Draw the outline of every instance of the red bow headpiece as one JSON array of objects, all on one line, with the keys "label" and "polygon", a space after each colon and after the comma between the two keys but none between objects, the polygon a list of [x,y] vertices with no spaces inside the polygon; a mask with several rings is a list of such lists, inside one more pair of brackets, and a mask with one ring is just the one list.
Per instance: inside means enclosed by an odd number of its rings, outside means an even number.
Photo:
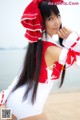
[{"label": "red bow headpiece", "polygon": [[[32,42],[37,42],[39,38],[40,39],[42,36],[42,29],[43,31],[42,24],[42,18],[39,8],[38,9],[39,3],[41,3],[43,0],[33,0],[25,9],[22,16],[21,21],[22,24],[26,29],[25,37],[28,38],[29,41]],[[62,0],[48,0],[50,2],[54,2],[54,4],[58,2],[62,2]],[[45,1],[47,0],[44,0]]]}]

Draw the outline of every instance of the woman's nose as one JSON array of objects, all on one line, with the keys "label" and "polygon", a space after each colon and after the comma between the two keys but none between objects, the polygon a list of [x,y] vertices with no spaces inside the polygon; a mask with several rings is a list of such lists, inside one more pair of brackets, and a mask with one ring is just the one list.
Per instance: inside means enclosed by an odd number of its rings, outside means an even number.
[{"label": "woman's nose", "polygon": [[59,19],[57,18],[56,17],[54,22],[56,26],[57,25],[59,24]]}]

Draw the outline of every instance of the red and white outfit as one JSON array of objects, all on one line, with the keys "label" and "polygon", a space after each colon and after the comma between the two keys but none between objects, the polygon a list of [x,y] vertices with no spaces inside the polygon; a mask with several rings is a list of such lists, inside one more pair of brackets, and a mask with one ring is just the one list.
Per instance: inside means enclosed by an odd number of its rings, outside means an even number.
[{"label": "red and white outfit", "polygon": [[[37,94],[37,95],[35,103],[32,106],[30,97],[31,99],[33,88],[29,93],[29,94],[27,98],[24,102],[22,102],[22,98],[26,89],[27,85],[24,85],[22,86],[12,93],[11,92],[14,87],[17,83],[18,81],[18,77],[19,75],[16,77],[12,83],[8,88],[9,89],[3,90],[0,94],[0,105],[5,104],[7,108],[11,108],[12,110],[12,114],[13,114],[19,119],[35,115],[42,113],[43,107],[50,91],[54,84],[55,80],[59,80],[58,79],[63,68],[63,66],[65,63],[67,67],[73,65],[71,64],[76,63],[79,67],[80,65],[80,39],[78,35],[74,32],[69,35],[69,37],[65,40],[63,40],[64,47],[62,49],[62,51],[59,58],[59,61],[58,61],[50,67],[53,67],[53,70],[49,70],[49,67],[47,67],[45,61],[44,57],[45,51],[48,47],[53,45],[53,46],[63,47],[61,46],[59,45],[58,36],[56,35],[54,35],[52,39],[48,34],[47,41],[46,39],[44,35],[43,34],[42,41],[43,45],[42,62],[39,81],[38,85]],[[56,36],[56,40],[55,38]],[[6,101],[7,99],[7,103]],[[21,112],[20,110],[21,108]]]},{"label": "red and white outfit", "polygon": [[[7,108],[11,108],[12,110],[12,114],[14,114],[17,118],[18,120],[24,118],[42,113],[43,107],[53,85],[56,80],[59,80],[60,75],[63,68],[63,66],[65,63],[67,67],[71,66],[74,62],[75,63],[80,66],[80,39],[79,35],[78,35],[74,32],[70,34],[66,40],[63,40],[63,44],[64,46],[62,49],[62,51],[59,57],[59,61],[58,61],[54,63],[50,67],[53,67],[53,70],[50,70],[48,66],[47,68],[46,63],[44,57],[45,52],[48,47],[51,46],[56,46],[61,47],[59,44],[59,39],[57,35],[55,35],[51,38],[48,34],[47,40],[44,33],[42,37],[42,30],[43,32],[44,28],[42,28],[42,20],[40,12],[38,6],[39,3],[43,1],[41,0],[33,0],[27,7],[24,12],[22,16],[21,21],[22,25],[26,28],[25,38],[26,36],[28,38],[30,42],[37,42],[39,38],[42,38],[43,49],[42,56],[42,62],[41,67],[39,80],[37,92],[36,100],[34,104],[32,106],[31,102],[31,98],[33,89],[29,92],[27,99],[23,102],[22,101],[23,96],[26,89],[27,85],[24,85],[20,87],[12,93],[12,90],[15,86],[17,84],[19,75],[16,76],[12,83],[8,88],[9,89],[3,90],[0,94],[0,105],[1,105],[5,104]],[[59,0],[57,1],[61,1],[63,0]],[[52,0],[55,1],[57,0]],[[56,38],[58,39],[55,39]]]}]

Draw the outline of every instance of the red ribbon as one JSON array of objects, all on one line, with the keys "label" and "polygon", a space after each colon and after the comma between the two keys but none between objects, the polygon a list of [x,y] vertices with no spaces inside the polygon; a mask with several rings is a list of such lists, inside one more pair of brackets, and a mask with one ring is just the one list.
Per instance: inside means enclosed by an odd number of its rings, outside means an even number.
[{"label": "red ribbon", "polygon": [[76,56],[80,56],[80,52],[72,51],[74,50],[69,49],[69,51],[67,55],[66,63],[70,65],[70,66],[75,62],[77,61]]},{"label": "red ribbon", "polygon": [[[70,49],[73,48],[75,45],[76,47],[77,42],[74,42],[69,50],[68,54],[67,55],[67,61],[66,59],[67,64],[70,64],[70,66],[75,62],[77,61],[76,56],[80,56],[80,52],[77,52]],[[80,36],[79,36],[76,41],[79,41],[80,40]]]},{"label": "red ribbon", "polygon": [[74,41],[74,44],[70,47],[73,47],[77,45],[77,40],[78,42],[80,39],[80,37],[78,37],[76,41],[75,43]]},{"label": "red ribbon", "polygon": [[27,29],[25,35],[26,39],[27,37],[29,41],[32,42],[37,42],[39,38],[42,38],[42,32],[44,29],[42,26],[42,18],[38,5],[39,7],[39,4],[43,1],[47,1],[48,3],[51,2],[54,4],[56,4],[60,2],[63,2],[63,0],[33,0],[26,8],[23,13],[21,20],[22,25]]}]

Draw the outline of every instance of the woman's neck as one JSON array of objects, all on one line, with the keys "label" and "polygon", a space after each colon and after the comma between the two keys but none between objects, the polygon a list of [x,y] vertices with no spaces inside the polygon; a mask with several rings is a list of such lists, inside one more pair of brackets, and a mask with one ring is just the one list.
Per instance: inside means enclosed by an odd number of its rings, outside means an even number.
[{"label": "woman's neck", "polygon": [[54,43],[59,44],[59,38],[57,34],[55,34],[52,36],[51,36],[48,34],[43,33],[42,40],[45,41]]}]

